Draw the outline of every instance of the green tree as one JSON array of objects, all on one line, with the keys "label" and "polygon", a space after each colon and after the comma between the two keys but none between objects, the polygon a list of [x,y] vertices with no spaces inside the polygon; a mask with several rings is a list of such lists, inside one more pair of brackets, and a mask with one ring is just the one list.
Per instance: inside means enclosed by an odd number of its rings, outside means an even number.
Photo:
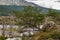
[{"label": "green tree", "polygon": [[54,18],[58,18],[60,15],[60,13],[56,11],[49,9],[48,14],[47,15]]},{"label": "green tree", "polygon": [[14,12],[16,17],[20,19],[21,20],[23,21],[19,22],[19,24],[23,24],[28,26],[29,27],[35,26],[43,22],[44,16],[45,15],[41,14],[40,10],[34,7],[29,6],[25,6],[23,11],[19,12]]}]

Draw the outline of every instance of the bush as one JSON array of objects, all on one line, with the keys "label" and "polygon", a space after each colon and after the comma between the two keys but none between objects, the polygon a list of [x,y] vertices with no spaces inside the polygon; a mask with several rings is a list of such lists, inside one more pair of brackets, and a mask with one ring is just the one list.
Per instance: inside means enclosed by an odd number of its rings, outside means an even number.
[{"label": "bush", "polygon": [[51,34],[51,38],[56,39],[60,39],[60,32],[53,32],[55,33]]},{"label": "bush", "polygon": [[5,40],[6,38],[7,37],[1,36],[0,35],[0,40]]}]

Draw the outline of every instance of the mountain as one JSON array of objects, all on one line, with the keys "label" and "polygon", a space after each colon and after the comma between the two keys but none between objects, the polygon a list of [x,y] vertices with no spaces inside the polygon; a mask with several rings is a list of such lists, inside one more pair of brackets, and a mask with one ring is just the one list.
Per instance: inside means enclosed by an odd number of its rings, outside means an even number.
[{"label": "mountain", "polygon": [[0,5],[12,5],[23,6],[35,6],[33,4],[24,0],[0,0]]},{"label": "mountain", "polygon": [[0,11],[4,11],[8,10],[6,11],[11,10],[20,10],[21,6],[31,6],[39,8],[43,9],[42,8],[44,9],[45,8],[38,5],[31,2],[30,2],[23,0],[0,0]]},{"label": "mountain", "polygon": [[[47,12],[48,10],[49,9],[38,5],[31,2],[28,2],[24,0],[0,0],[0,17],[1,15],[6,16],[4,15],[9,15],[9,13],[13,10],[19,11],[23,9],[24,6],[31,6],[36,7],[42,10],[42,12]],[[54,10],[55,10],[55,9],[54,8]]]},{"label": "mountain", "polygon": [[9,13],[13,10],[19,11],[23,9],[23,6],[34,6],[36,5],[30,2],[28,2],[24,0],[0,0],[0,17],[2,14],[3,16],[8,15],[9,15]]}]

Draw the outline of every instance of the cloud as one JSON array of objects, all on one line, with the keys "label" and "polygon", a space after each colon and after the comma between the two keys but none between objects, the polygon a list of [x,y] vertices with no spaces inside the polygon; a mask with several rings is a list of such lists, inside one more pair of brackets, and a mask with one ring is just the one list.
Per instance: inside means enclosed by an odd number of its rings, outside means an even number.
[{"label": "cloud", "polygon": [[26,0],[26,1],[35,3],[36,4],[40,6],[47,7],[45,8],[50,8],[60,10],[60,2],[57,1],[59,0],[34,0],[36,1],[32,0]]}]

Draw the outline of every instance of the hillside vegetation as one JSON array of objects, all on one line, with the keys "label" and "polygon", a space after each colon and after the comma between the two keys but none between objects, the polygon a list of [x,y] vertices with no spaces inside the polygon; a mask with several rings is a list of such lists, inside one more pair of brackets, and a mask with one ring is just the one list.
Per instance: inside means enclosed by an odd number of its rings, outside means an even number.
[{"label": "hillside vegetation", "polygon": [[[48,13],[45,14],[40,11],[42,10],[32,7],[28,6],[30,7],[25,7],[23,11],[19,12],[15,11],[12,12],[16,14],[13,16],[15,16],[19,19],[20,17],[22,21],[21,22],[17,22],[22,25],[26,25],[28,27],[37,27],[37,25],[40,25],[46,23],[50,21],[52,21],[56,24],[53,26],[48,27],[50,26],[44,26],[46,27],[41,30],[37,31],[37,33],[36,33],[31,37],[24,37],[26,38],[22,40],[58,40],[56,39],[60,40],[60,29],[59,31],[60,27],[60,13],[55,11],[53,11],[50,9],[49,8]],[[19,13],[20,13],[20,14],[19,15]],[[58,25],[59,25],[59,26],[58,27]],[[30,39],[27,39],[28,38]]]},{"label": "hillside vegetation", "polygon": [[[35,33],[33,34],[35,35],[29,36],[23,36],[22,39],[25,40],[58,40],[56,39],[60,40],[60,13],[55,11],[53,11],[50,9],[49,8],[48,13],[44,13],[39,9],[35,7],[27,6],[28,7],[24,7],[23,10],[19,11],[14,10],[8,13],[11,14],[9,16],[13,19],[9,19],[9,20],[13,20],[15,21],[14,22],[18,23],[13,25],[18,25],[19,27],[18,31],[19,33],[21,29],[22,31],[21,27],[24,26],[23,30],[25,28],[37,28],[37,27],[37,24],[39,26],[40,25],[44,25],[42,29],[39,29],[38,27],[39,30]],[[5,23],[6,25],[6,20],[8,20],[7,18],[3,18],[2,21],[3,26]],[[16,18],[18,21],[15,20],[10,16],[16,17]],[[51,21],[55,23],[54,24],[52,23],[53,24],[48,23]],[[3,27],[3,37],[4,35],[4,25]],[[11,21],[8,23],[12,24],[14,23],[10,23],[13,21]],[[4,8],[3,7],[3,9],[4,9]],[[15,9],[15,8],[14,7],[14,9]],[[46,23],[46,24],[45,25],[45,23]]]}]

